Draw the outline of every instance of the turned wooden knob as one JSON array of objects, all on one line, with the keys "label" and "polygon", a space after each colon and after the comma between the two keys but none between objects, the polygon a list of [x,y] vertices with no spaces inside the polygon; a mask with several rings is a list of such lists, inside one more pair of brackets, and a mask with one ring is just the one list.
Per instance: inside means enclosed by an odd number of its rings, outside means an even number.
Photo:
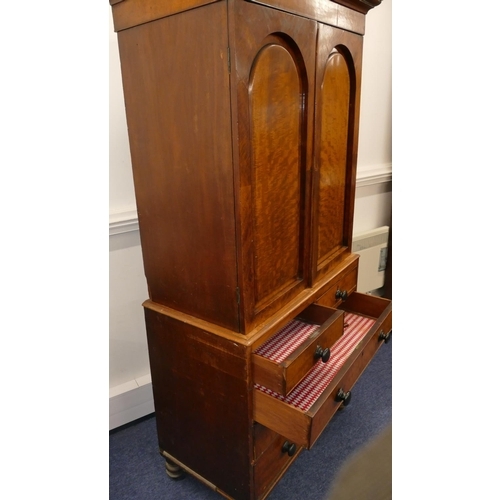
[{"label": "turned wooden knob", "polygon": [[383,340],[386,344],[390,341],[392,334],[392,330],[387,333],[383,333],[385,332],[382,330],[379,335],[379,340]]},{"label": "turned wooden knob", "polygon": [[346,406],[350,403],[351,397],[351,391],[344,392],[342,388],[340,388],[335,398],[336,401],[340,401],[342,402],[344,406]]},{"label": "turned wooden knob", "polygon": [[282,447],[282,451],[283,453],[287,453],[289,456],[293,456],[295,454],[296,450],[296,445],[293,443],[288,442],[290,441],[285,441],[285,442]]},{"label": "turned wooden knob", "polygon": [[340,299],[344,301],[346,300],[348,296],[348,292],[345,290],[340,290],[340,289],[336,291],[335,297],[336,299]]},{"label": "turned wooden knob", "polygon": [[330,349],[328,348],[323,349],[318,345],[314,354],[314,358],[317,359],[321,358],[322,362],[325,363],[329,360],[330,356]]}]

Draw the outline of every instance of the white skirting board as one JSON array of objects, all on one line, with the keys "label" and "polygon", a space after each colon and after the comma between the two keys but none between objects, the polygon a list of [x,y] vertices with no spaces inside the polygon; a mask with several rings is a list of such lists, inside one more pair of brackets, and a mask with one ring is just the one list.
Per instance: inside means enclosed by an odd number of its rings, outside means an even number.
[{"label": "white skirting board", "polygon": [[110,389],[109,400],[109,430],[111,430],[154,412],[154,405],[151,380],[151,376],[147,375]]}]

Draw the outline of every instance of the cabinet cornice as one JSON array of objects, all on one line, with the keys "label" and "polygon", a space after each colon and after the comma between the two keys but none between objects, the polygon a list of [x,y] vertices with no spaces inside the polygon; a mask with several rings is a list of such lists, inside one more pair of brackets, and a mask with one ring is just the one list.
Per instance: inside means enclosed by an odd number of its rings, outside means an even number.
[{"label": "cabinet cornice", "polygon": [[[381,4],[382,0],[310,0],[306,2],[302,0],[237,0],[265,5],[321,21],[363,34],[358,27],[360,20],[354,16],[355,20],[353,29],[345,25],[345,19],[349,20],[349,11],[354,11],[353,14],[358,13],[363,15],[373,8]],[[114,28],[116,32],[164,17],[173,15],[222,0],[109,0],[113,14]],[[348,24],[354,22],[350,20]]]}]

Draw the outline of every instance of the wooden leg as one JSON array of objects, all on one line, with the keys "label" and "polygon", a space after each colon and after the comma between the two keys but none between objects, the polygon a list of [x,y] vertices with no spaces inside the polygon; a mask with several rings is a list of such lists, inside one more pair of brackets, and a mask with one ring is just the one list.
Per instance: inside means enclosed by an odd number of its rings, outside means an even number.
[{"label": "wooden leg", "polygon": [[180,480],[184,478],[185,477],[185,473],[183,469],[176,464],[171,461],[167,459],[166,460],[166,472],[169,477],[174,480]]}]

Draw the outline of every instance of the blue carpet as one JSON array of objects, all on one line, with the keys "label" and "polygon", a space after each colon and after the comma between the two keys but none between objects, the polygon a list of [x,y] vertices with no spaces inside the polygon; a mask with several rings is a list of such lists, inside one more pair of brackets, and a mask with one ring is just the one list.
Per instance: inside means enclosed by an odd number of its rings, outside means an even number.
[{"label": "blue carpet", "polygon": [[[267,500],[301,500],[308,499],[321,500],[325,498],[340,467],[348,456],[385,428],[392,420],[392,341],[383,345],[353,388],[351,403],[336,414],[311,450],[302,452],[269,496]],[[154,414],[110,432],[109,441],[109,500],[220,500],[224,498],[211,490],[190,475],[180,481],[173,481],[165,474],[165,460],[159,453],[156,432],[156,423]]]}]

